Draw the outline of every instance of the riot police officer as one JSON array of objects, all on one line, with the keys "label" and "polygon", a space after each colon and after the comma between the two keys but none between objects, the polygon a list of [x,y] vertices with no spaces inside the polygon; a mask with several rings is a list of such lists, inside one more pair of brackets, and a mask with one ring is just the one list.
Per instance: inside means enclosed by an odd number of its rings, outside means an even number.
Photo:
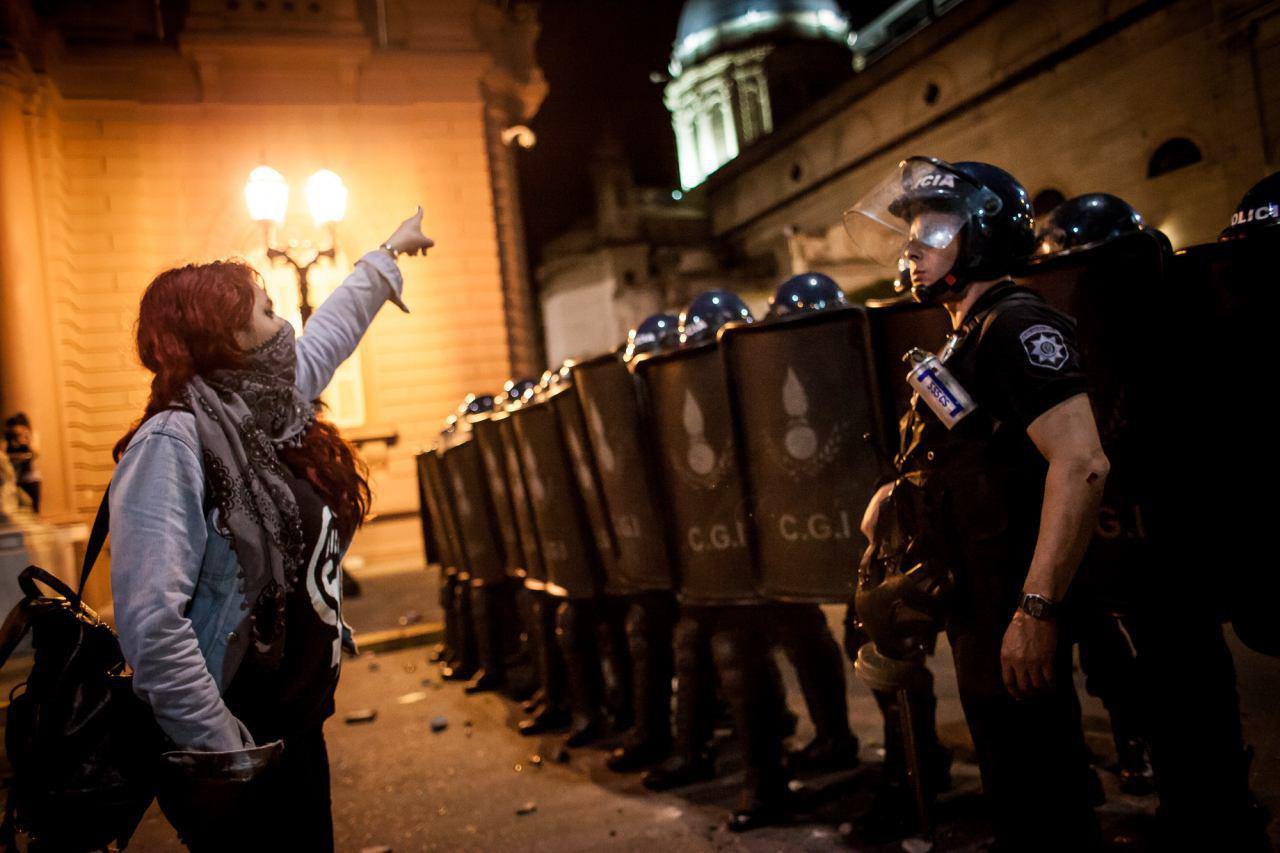
[{"label": "riot police officer", "polygon": [[[672,747],[671,704],[671,685],[674,672],[673,642],[676,608],[674,597],[668,589],[650,589],[625,596],[617,612],[630,656],[634,723],[631,730],[607,761],[607,767],[616,772],[632,772],[654,765],[667,757]],[[638,355],[670,349],[678,344],[678,317],[664,312],[649,316],[629,332],[623,355],[624,362],[629,362]]]},{"label": "riot police officer", "polygon": [[[949,588],[947,625],[960,691],[1000,849],[1091,849],[1098,844],[1098,826],[1089,801],[1087,758],[1071,676],[1070,647],[1057,622],[1060,606],[1092,533],[1108,469],[1088,399],[1071,321],[1007,277],[1029,257],[1034,245],[1031,208],[1024,188],[1007,172],[987,164],[911,157],[845,215],[850,234],[863,251],[890,267],[905,248],[914,298],[943,304],[955,329],[936,358],[917,350],[911,354],[916,395],[901,425],[898,480],[879,491],[866,513],[874,538],[869,548],[883,570],[887,539],[909,544],[910,558],[878,578],[902,589],[907,602]],[[863,588],[870,575],[860,579],[858,610],[877,647],[894,648],[894,603],[867,595],[870,612],[863,608]],[[888,529],[914,516],[912,529]]]},{"label": "riot police officer", "polygon": [[[710,674],[712,666],[728,702],[737,739],[742,746],[746,768],[741,798],[728,823],[730,831],[741,832],[774,822],[784,816],[787,785],[783,756],[784,695],[775,667],[770,664],[772,638],[768,629],[768,607],[755,591],[744,544],[712,553],[683,536],[676,537],[678,562],[681,566],[681,608],[675,634],[675,657],[677,693],[676,750],[670,761],[646,774],[645,786],[660,790],[711,777],[715,769],[705,746],[711,732],[714,697]],[[730,321],[752,321],[751,312],[737,295],[716,289],[696,296],[679,318],[680,347],[692,350],[714,346],[718,330]],[[689,454],[704,475],[697,486],[681,486],[673,481],[680,476],[674,469],[664,468],[668,500],[674,495],[718,495],[735,482],[730,456],[705,442],[703,415],[686,408],[684,427],[699,436]],[[635,362],[648,388],[647,363]],[[691,387],[685,386],[686,400],[692,400]]]},{"label": "riot police officer", "polygon": [[[1077,643],[1087,691],[1102,700],[1110,716],[1121,790],[1131,794],[1151,793],[1153,778],[1147,741],[1149,709],[1144,706],[1134,639],[1138,633],[1131,614],[1132,605],[1153,575],[1155,559],[1141,519],[1142,488],[1132,464],[1135,436],[1129,396],[1124,391],[1117,371],[1109,370],[1108,354],[1081,346],[1094,378],[1091,395],[1103,447],[1114,466],[1105,488],[1098,526],[1069,595],[1071,632]],[[1033,266],[1093,265],[1090,259],[1118,240],[1140,232],[1151,232],[1140,214],[1124,200],[1108,193],[1090,193],[1065,200],[1038,224]],[[1126,282],[1111,280],[1103,257],[1091,283],[1094,288],[1124,287]],[[1157,236],[1158,243],[1167,245],[1167,237]]]}]

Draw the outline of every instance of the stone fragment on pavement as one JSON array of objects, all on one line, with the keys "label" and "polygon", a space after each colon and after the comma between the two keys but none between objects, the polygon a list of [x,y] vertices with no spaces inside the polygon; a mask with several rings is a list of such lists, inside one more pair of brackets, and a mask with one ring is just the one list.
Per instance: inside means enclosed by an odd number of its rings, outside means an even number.
[{"label": "stone fragment on pavement", "polygon": [[430,724],[432,732],[438,733],[444,730],[448,727],[448,719],[442,716],[437,716],[431,720]]},{"label": "stone fragment on pavement", "polygon": [[374,721],[377,716],[377,709],[358,709],[347,713],[344,719],[347,724],[355,724],[368,723]]}]

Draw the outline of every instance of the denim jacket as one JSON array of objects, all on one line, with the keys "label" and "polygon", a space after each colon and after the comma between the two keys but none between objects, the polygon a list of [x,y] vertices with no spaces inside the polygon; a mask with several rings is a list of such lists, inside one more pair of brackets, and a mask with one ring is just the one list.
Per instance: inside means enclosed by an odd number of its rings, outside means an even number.
[{"label": "denim jacket", "polygon": [[[116,626],[126,660],[132,666],[134,691],[150,705],[159,725],[180,750],[231,751],[255,746],[247,728],[229,712],[222,697],[245,654],[249,642],[248,603],[239,588],[236,558],[229,541],[216,531],[212,509],[207,506],[205,481],[194,415],[184,410],[166,410],[148,419],[136,432],[116,467],[110,489],[111,574]],[[319,396],[340,364],[351,355],[384,301],[389,299],[405,310],[400,298],[402,279],[395,262],[385,252],[369,252],[342,284],[315,312],[297,343],[297,385],[308,400]]]}]

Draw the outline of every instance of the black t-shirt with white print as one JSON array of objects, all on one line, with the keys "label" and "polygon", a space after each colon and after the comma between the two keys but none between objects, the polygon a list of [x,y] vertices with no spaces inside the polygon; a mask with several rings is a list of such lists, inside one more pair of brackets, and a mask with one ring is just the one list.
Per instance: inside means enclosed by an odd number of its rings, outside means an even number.
[{"label": "black t-shirt with white print", "polygon": [[237,671],[225,696],[229,708],[248,728],[258,743],[290,736],[319,726],[334,712],[334,695],[338,681],[342,647],[341,588],[340,564],[343,547],[332,511],[306,480],[286,476],[300,511],[305,545],[302,571],[286,601],[286,634],[282,660],[277,670],[266,669],[250,653]]}]

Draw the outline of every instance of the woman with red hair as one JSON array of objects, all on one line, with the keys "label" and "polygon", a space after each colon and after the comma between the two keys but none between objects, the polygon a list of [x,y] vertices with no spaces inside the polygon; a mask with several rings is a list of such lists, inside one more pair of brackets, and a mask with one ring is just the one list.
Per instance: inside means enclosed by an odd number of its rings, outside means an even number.
[{"label": "woman with red hair", "polygon": [[315,401],[342,362],[350,356],[385,300],[405,310],[397,254],[425,252],[433,243],[421,234],[421,208],[376,251],[364,255],[342,285],[319,307],[297,339],[291,325],[277,316],[252,267],[236,260],[187,265],[157,275],[142,296],[137,327],[138,356],[153,376],[149,401],[140,422],[119,441],[110,493],[111,571],[116,624],[137,693],[149,704],[171,748],[162,761],[161,806],[191,849],[333,849],[328,762],[321,725],[332,713],[342,647],[352,639],[341,617],[341,558],[368,509],[370,495],[362,464],[334,427],[319,418]]}]

